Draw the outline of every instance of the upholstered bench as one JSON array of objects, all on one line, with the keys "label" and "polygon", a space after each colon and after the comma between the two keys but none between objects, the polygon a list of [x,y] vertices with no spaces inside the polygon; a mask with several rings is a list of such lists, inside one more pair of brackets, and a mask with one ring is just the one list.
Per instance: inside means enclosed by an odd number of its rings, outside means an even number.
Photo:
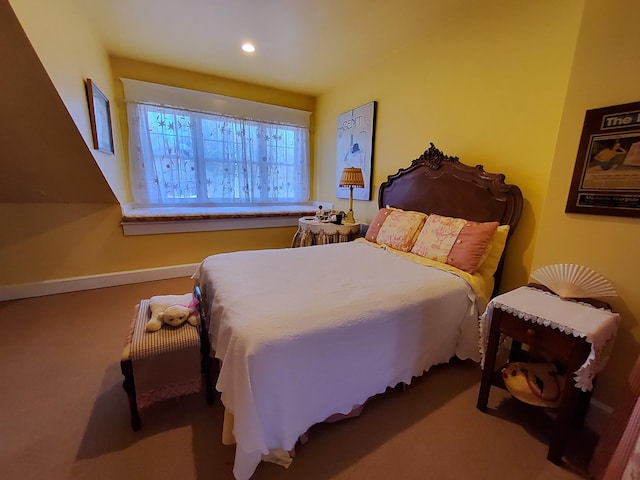
[{"label": "upholstered bench", "polygon": [[[150,299],[143,299],[137,307],[121,358],[121,370],[124,377],[123,387],[128,397],[131,415],[131,425],[134,431],[141,428],[140,410],[156,402],[172,398],[195,393],[202,389],[203,376],[207,402],[211,404],[214,400],[211,372],[210,346],[205,322],[202,315],[202,308],[198,305],[201,319],[199,328],[186,323],[178,327],[164,326],[158,331],[146,332],[145,327],[150,318]],[[200,291],[196,289],[195,296],[200,297]]]}]

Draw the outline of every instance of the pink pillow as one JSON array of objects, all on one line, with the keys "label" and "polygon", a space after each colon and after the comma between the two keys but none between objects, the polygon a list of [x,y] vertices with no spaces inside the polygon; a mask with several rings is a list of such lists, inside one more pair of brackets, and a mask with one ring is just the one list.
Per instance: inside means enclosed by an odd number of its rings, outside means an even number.
[{"label": "pink pillow", "polygon": [[401,251],[408,252],[413,246],[418,233],[427,219],[427,215],[419,212],[406,211],[393,209],[389,214],[378,231],[376,239],[377,243],[387,245]]},{"label": "pink pillow", "polygon": [[489,222],[481,223],[458,218],[447,217],[431,214],[425,223],[416,240],[411,252],[421,256],[453,266],[469,273],[474,274],[487,256],[491,242],[498,226],[498,222]]},{"label": "pink pillow", "polygon": [[491,242],[495,235],[497,227],[499,226],[499,222],[486,222],[482,223],[469,221],[462,229],[448,256],[446,263],[455,267],[473,274],[477,271],[480,266],[487,256]]},{"label": "pink pillow", "polygon": [[392,210],[388,208],[381,208],[377,213],[370,225],[365,236],[365,239],[371,242],[376,242],[378,233],[384,222],[391,212]]}]

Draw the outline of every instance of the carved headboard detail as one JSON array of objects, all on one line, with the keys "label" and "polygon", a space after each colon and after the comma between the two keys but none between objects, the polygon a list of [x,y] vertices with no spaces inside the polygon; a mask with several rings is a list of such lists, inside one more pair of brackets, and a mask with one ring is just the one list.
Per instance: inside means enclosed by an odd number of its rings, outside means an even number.
[{"label": "carved headboard detail", "polygon": [[[505,174],[485,172],[483,165],[470,166],[464,164],[456,157],[447,155],[430,143],[430,147],[418,158],[412,161],[410,166],[390,176],[379,188],[378,204],[380,208],[387,206],[408,210],[459,218],[481,222],[497,221],[502,225],[510,225],[509,238],[513,235],[522,213],[523,203],[523,196],[518,186],[505,183]],[[495,280],[494,295],[498,292],[504,256],[494,276]]]},{"label": "carved headboard detail", "polygon": [[418,158],[412,161],[410,166],[390,176],[379,188],[378,204],[381,208],[388,205],[393,207],[467,219],[481,222],[492,221],[510,225],[510,236],[515,229],[522,214],[523,198],[518,186],[505,183],[505,174],[485,172],[483,165],[469,166],[464,164],[456,157],[447,155],[430,143],[430,147]]}]

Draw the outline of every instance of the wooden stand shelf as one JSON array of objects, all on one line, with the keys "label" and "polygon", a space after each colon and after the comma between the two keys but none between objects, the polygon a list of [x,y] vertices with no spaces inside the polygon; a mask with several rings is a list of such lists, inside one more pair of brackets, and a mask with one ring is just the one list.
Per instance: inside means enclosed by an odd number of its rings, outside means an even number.
[{"label": "wooden stand shelf", "polygon": [[[548,460],[560,465],[570,425],[579,427],[583,425],[589,405],[595,375],[604,367],[607,357],[597,359],[589,365],[589,356],[594,348],[593,341],[603,342],[610,347],[617,330],[619,316],[608,310],[599,309],[580,303],[571,302],[534,288],[523,287],[496,297],[490,304],[483,318],[485,328],[489,328],[484,353],[484,367],[476,408],[486,413],[491,386],[505,387],[502,376],[496,366],[499,345],[502,337],[510,337],[512,341],[508,362],[531,361],[531,355],[540,354],[552,359],[565,379],[565,383],[549,443]],[[592,331],[581,332],[575,328],[580,325],[570,321],[566,314],[578,315],[582,318],[589,318]],[[588,384],[577,386],[575,373],[588,366],[590,374]],[[533,311],[522,311],[523,305],[533,306]],[[522,349],[523,344],[528,345],[528,352]]]}]

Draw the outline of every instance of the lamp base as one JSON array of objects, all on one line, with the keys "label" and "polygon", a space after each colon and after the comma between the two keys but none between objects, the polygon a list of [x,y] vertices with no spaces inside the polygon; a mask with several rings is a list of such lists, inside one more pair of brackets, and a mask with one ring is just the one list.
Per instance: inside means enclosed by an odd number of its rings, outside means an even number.
[{"label": "lamp base", "polygon": [[345,218],[344,221],[345,224],[352,224],[356,223],[354,216],[353,210],[350,209],[347,213]]}]

